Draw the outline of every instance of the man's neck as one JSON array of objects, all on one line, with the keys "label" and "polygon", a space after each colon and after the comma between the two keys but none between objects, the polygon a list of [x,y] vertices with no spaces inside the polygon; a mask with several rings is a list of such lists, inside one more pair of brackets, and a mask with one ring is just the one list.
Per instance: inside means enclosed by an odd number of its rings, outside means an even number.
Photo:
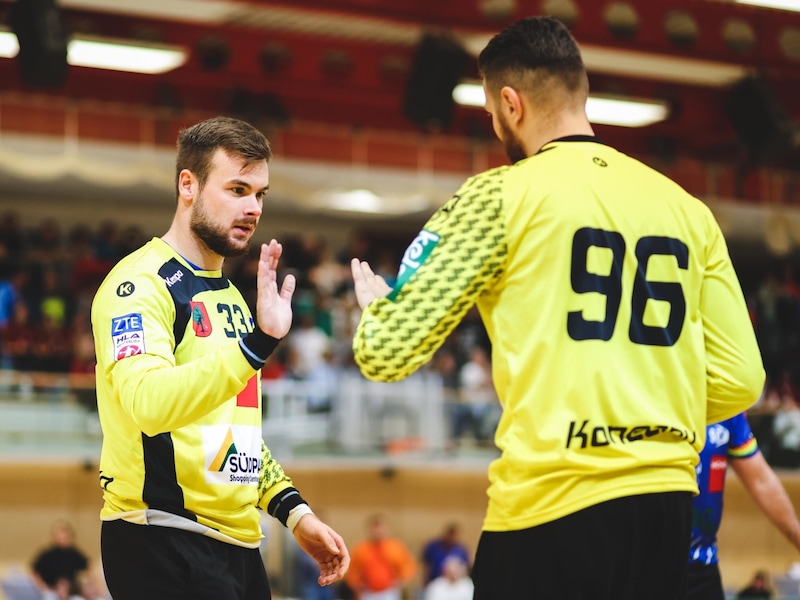
[{"label": "man's neck", "polygon": [[193,266],[202,270],[215,271],[222,269],[224,258],[208,249],[197,237],[190,233],[181,235],[174,226],[160,238],[171,247],[183,258]]}]

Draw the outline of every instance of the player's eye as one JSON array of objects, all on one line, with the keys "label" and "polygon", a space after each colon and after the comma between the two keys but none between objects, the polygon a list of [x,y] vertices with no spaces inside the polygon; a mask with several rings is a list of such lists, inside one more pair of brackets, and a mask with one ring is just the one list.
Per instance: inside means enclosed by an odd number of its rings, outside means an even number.
[{"label": "player's eye", "polygon": [[236,187],[231,188],[231,190],[234,194],[239,195],[243,195],[245,192],[244,188],[240,186],[236,186]]}]

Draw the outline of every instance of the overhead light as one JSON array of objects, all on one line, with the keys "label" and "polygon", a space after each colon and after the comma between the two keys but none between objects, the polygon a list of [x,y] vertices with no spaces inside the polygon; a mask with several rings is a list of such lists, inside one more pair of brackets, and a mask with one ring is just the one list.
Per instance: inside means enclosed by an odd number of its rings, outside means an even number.
[{"label": "overhead light", "polygon": [[18,54],[19,48],[17,36],[9,31],[0,31],[0,57],[7,58],[13,58]]},{"label": "overhead light", "polygon": [[184,49],[174,46],[157,45],[127,41],[102,38],[82,37],[74,38],[69,42],[67,59],[70,65],[151,74],[158,74],[170,71],[182,65],[186,61],[187,53]]},{"label": "overhead light", "polygon": [[640,127],[650,125],[665,120],[669,114],[669,107],[667,103],[659,100],[624,98],[606,96],[590,95],[586,104],[586,112],[588,120],[592,123],[630,127]]},{"label": "overhead light", "polygon": [[[666,102],[655,100],[591,94],[588,99],[586,105],[586,112],[588,120],[592,123],[632,127],[640,127],[652,124],[666,119],[669,113],[669,107]],[[453,98],[456,103],[467,106],[483,107],[485,103],[485,97],[482,85],[475,83],[460,83],[453,90]]]},{"label": "overhead light", "polygon": [[[70,65],[151,74],[165,73],[184,64],[187,58],[187,51],[181,47],[156,44],[141,43],[125,40],[86,36],[74,37],[69,41],[67,59]],[[0,31],[0,58],[14,58],[19,50],[17,35],[8,31]]]},{"label": "overhead light", "polygon": [[381,214],[392,214],[399,215],[416,213],[429,208],[429,201],[423,194],[414,194],[406,196],[380,196],[369,190],[361,188],[341,191],[330,191],[320,192],[314,195],[314,201],[319,207],[338,211],[358,213]]},{"label": "overhead light", "polygon": [[800,12],[800,3],[796,0],[734,0],[740,4],[746,4],[755,6]]},{"label": "overhead light", "polygon": [[[626,76],[634,78],[692,84],[707,87],[723,87],[736,82],[748,74],[747,68],[737,64],[688,58],[645,52],[618,49],[587,44],[579,44],[584,64],[589,73],[601,73]],[[472,35],[462,38],[463,45],[472,53],[477,56],[490,40],[489,35]],[[799,0],[785,0],[786,3],[793,2],[797,4]]]}]

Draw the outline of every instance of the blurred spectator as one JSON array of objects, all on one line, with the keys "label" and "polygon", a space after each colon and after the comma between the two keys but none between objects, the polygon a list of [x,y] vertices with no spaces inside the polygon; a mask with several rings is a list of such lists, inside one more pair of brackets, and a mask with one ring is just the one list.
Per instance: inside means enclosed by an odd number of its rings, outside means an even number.
[{"label": "blurred spectator", "polygon": [[67,522],[59,520],[54,523],[51,532],[52,537],[51,544],[36,556],[33,563],[33,572],[40,586],[44,590],[56,593],[56,597],[60,600],[67,600],[74,594],[80,594],[80,587],[79,576],[87,570],[89,566],[88,558],[75,544],[73,527]]},{"label": "blurred spectator", "polygon": [[326,355],[331,351],[331,341],[327,334],[316,325],[313,306],[299,304],[295,309],[295,317],[297,324],[288,335],[289,357],[288,370],[293,378],[303,380],[313,376],[312,372],[325,367],[326,361]]},{"label": "blurred spectator", "polygon": [[351,564],[345,579],[348,585],[356,594],[357,600],[401,600],[403,588],[409,583],[416,570],[416,560],[402,541],[389,535],[388,525],[382,515],[373,515],[368,522],[368,538],[356,545],[351,555]]},{"label": "blurred spectator", "polygon": [[255,314],[255,304],[257,292],[256,282],[256,278],[260,253],[260,245],[250,249],[247,254],[241,257],[234,257],[230,261],[226,261],[226,270],[230,270],[228,276],[231,281],[240,291],[247,305],[250,309],[251,313]]},{"label": "blurred spectator", "polygon": [[309,279],[317,291],[324,297],[334,297],[339,293],[350,279],[350,273],[348,268],[337,261],[334,255],[327,244],[324,240],[319,240],[319,259],[317,264],[311,268],[309,275]]},{"label": "blurred spectator", "polygon": [[57,220],[53,218],[44,218],[37,227],[31,234],[29,242],[28,257],[32,262],[54,266],[61,266],[65,258],[63,245],[62,230]]},{"label": "blurred spectator", "polygon": [[451,557],[455,557],[465,566],[466,571],[471,567],[470,552],[460,539],[460,529],[457,523],[448,523],[440,535],[426,543],[422,551],[423,577],[423,583],[426,585],[435,579],[443,575],[445,562]]},{"label": "blurred spectator", "polygon": [[93,411],[97,411],[97,402],[95,386],[95,372],[96,360],[94,343],[89,316],[82,313],[74,315],[71,332],[73,352],[69,369],[70,377],[70,388],[74,393],[78,403]]},{"label": "blurred spectator", "polygon": [[0,215],[0,241],[10,256],[22,257],[27,250],[25,233],[22,227],[19,213],[13,210],[9,210]]},{"label": "blurred spectator", "polygon": [[442,378],[444,401],[447,403],[453,403],[458,402],[459,398],[460,386],[459,369],[454,352],[446,343],[436,353],[433,360],[433,369],[440,374]]},{"label": "blurred spectator", "polygon": [[17,302],[14,308],[14,319],[2,330],[2,348],[5,360],[12,370],[20,372],[20,391],[25,395],[30,395],[33,391],[30,373],[35,369],[35,362],[34,348],[35,340],[35,328],[29,317],[30,312],[25,302]]},{"label": "blurred spectator", "polygon": [[773,597],[773,593],[767,582],[768,576],[765,571],[757,571],[754,575],[752,581],[744,588],[737,593],[736,600],[754,600],[756,599],[769,600]]},{"label": "blurred spectator", "polygon": [[84,292],[96,290],[100,283],[113,266],[113,262],[99,259],[94,253],[92,235],[89,228],[79,226],[71,230],[66,253],[70,260],[69,277],[71,294],[78,295]]},{"label": "blurred spectator", "polygon": [[781,402],[780,409],[774,414],[773,427],[775,446],[771,453],[770,458],[772,465],[776,467],[797,468],[800,464],[800,408],[793,394],[785,389],[781,395]]},{"label": "blurred spectator", "polygon": [[29,275],[28,271],[24,266],[17,264],[10,263],[6,265],[6,273],[2,275],[0,281],[0,330],[7,325],[14,319],[15,308],[18,303],[24,300],[23,295],[29,280]]},{"label": "blurred spectator", "polygon": [[473,600],[474,586],[467,572],[467,567],[463,560],[451,554],[444,562],[442,574],[429,583],[426,587],[424,593],[424,600]]},{"label": "blurred spectator", "polygon": [[120,234],[119,229],[116,223],[112,221],[107,220],[101,223],[94,238],[93,249],[93,255],[100,260],[114,263],[122,257],[120,253]]},{"label": "blurred spectator", "polygon": [[475,440],[480,444],[486,444],[491,442],[499,418],[500,406],[493,383],[489,355],[483,347],[477,345],[472,348],[469,360],[461,368],[459,372],[460,401],[455,417],[453,437],[456,442],[460,440],[468,429],[472,432]]},{"label": "blurred spectator", "polygon": [[45,315],[34,329],[32,350],[33,354],[34,385],[36,390],[50,393],[61,392],[65,390],[67,381],[66,375],[70,369],[73,352],[71,330],[55,322],[49,315]]},{"label": "blurred spectator", "polygon": [[68,291],[62,283],[60,273],[54,268],[50,266],[45,266],[42,272],[41,288],[38,294],[38,313],[41,318],[46,316],[53,322],[60,327],[65,326],[70,317],[70,299]]}]

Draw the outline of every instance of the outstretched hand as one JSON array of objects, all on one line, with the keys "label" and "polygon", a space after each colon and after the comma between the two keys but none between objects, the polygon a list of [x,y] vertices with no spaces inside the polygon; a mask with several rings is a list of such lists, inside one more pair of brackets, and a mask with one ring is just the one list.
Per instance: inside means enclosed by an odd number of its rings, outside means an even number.
[{"label": "outstretched hand", "polygon": [[257,286],[256,315],[258,326],[263,332],[275,338],[281,339],[287,335],[290,329],[292,321],[292,314],[291,301],[296,285],[295,277],[291,274],[286,276],[279,291],[277,283],[277,268],[279,259],[282,253],[282,245],[273,239],[267,244],[262,244],[258,267]]},{"label": "outstretched hand", "polygon": [[369,303],[378,298],[385,297],[392,289],[380,275],[375,274],[368,263],[357,258],[351,259],[351,269],[354,281],[354,287],[357,301],[361,309],[364,309]]},{"label": "outstretched hand", "polygon": [[329,585],[342,579],[349,568],[350,556],[342,537],[313,514],[307,514],[301,518],[293,532],[295,538],[301,548],[320,565],[320,572],[318,583],[323,586]]}]

